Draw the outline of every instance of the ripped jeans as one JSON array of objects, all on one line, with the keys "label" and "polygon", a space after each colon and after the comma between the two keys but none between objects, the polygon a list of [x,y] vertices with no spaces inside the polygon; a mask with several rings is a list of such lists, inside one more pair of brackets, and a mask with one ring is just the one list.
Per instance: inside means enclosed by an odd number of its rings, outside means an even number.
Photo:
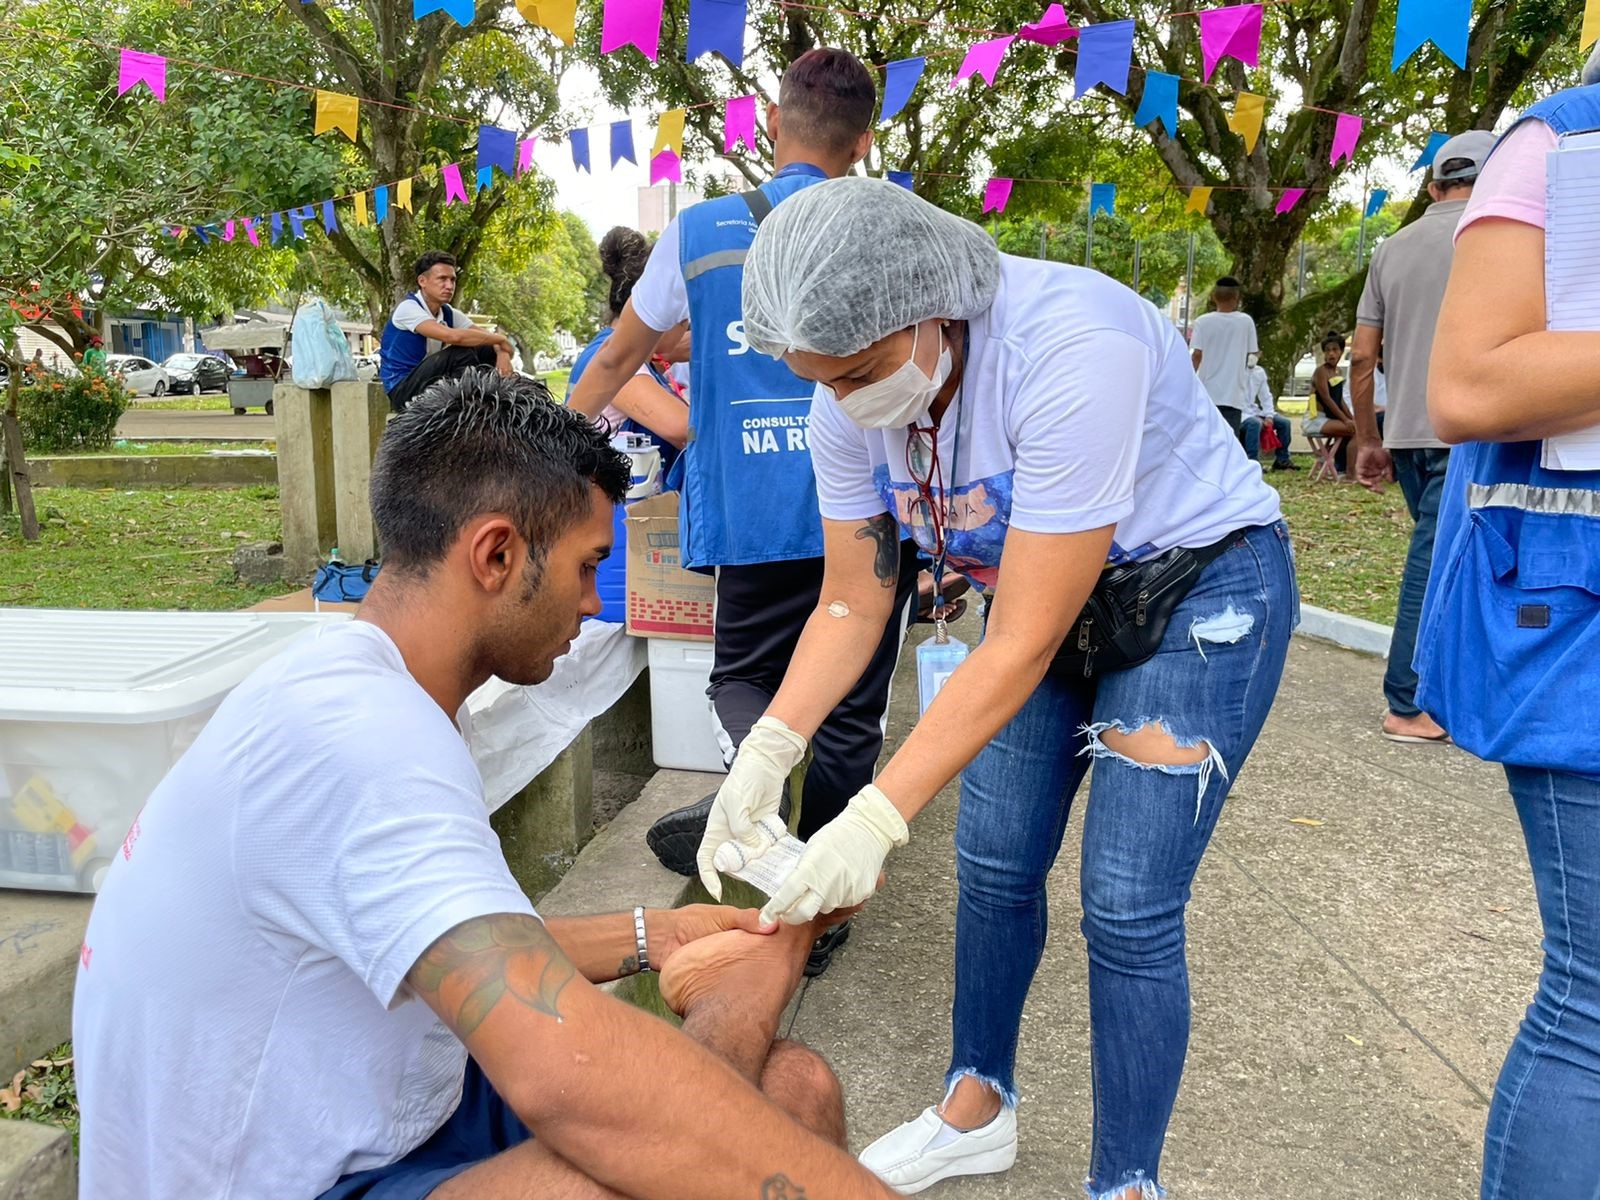
[{"label": "ripped jeans", "polygon": [[[1080,885],[1088,959],[1094,1124],[1087,1192],[1091,1197],[1114,1196],[1134,1184],[1140,1197],[1159,1197],[1159,1159],[1186,1052],[1191,1018],[1183,918],[1192,880],[1230,786],[1262,727],[1278,686],[1299,603],[1287,528],[1281,523],[1252,530],[1206,567],[1171,619],[1157,656],[1139,666],[1089,681],[1048,676],[1016,715],[963,773],[956,839],[959,890],[952,1060],[946,1086],[969,1073],[997,1087],[1007,1105],[1015,1105],[1014,1062],[1023,1005],[1045,945],[1047,925],[1046,877],[1061,847],[1073,796],[1093,757],[1095,764],[1084,820]],[[1113,753],[1099,739],[1106,730],[1132,731],[1159,720],[1179,746],[1207,746],[1211,753],[1193,765],[1148,767]]]}]

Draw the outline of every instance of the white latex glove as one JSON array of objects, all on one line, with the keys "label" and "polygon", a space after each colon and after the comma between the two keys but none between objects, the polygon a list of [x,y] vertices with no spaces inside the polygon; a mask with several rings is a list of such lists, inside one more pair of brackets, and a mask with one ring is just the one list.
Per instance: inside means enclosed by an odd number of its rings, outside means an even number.
[{"label": "white latex glove", "polygon": [[889,850],[906,844],[910,838],[907,824],[885,795],[874,785],[868,785],[850,799],[846,809],[812,836],[798,865],[761,912],[762,920],[800,924],[812,920],[817,914],[862,903],[872,895]]},{"label": "white latex glove", "polygon": [[706,830],[697,855],[698,874],[708,893],[720,901],[723,889],[717,871],[719,860],[733,870],[765,853],[787,831],[778,816],[783,784],[806,753],[807,741],[777,718],[765,716],[757,720],[742,742],[727,777],[710,809]]}]

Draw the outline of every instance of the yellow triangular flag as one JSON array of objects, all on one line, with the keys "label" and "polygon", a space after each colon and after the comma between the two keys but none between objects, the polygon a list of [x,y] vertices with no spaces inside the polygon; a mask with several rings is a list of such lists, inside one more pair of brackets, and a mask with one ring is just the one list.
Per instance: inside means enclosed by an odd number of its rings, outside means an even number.
[{"label": "yellow triangular flag", "polygon": [[574,44],[575,34],[576,0],[516,0],[516,8],[528,22],[546,29],[567,45]]},{"label": "yellow triangular flag", "polygon": [[668,147],[681,157],[686,114],[686,109],[678,108],[666,112],[659,118],[655,143],[651,153],[652,158]]},{"label": "yellow triangular flag", "polygon": [[1228,128],[1244,138],[1246,154],[1253,153],[1264,121],[1265,107],[1265,96],[1240,91],[1237,96],[1233,114],[1228,119]]},{"label": "yellow triangular flag", "polygon": [[355,96],[320,90],[316,91],[316,106],[314,134],[319,135],[330,129],[340,129],[353,141],[357,139],[358,101]]},{"label": "yellow triangular flag", "polygon": [[1586,49],[1600,37],[1600,0],[1588,0],[1583,17],[1580,41],[1580,49]]},{"label": "yellow triangular flag", "polygon": [[1190,189],[1184,209],[1184,213],[1199,213],[1204,214],[1214,188],[1210,186],[1198,186]]},{"label": "yellow triangular flag", "polygon": [[409,212],[412,211],[412,179],[408,178],[397,182],[395,189],[395,207]]},{"label": "yellow triangular flag", "polygon": [[369,211],[366,193],[358,193],[353,198],[354,224],[359,227],[367,227],[370,223]]}]

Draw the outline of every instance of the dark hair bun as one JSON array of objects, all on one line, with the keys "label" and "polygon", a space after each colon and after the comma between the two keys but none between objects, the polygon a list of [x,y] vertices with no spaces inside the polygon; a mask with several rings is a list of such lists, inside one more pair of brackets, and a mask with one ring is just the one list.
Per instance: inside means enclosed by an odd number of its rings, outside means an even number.
[{"label": "dark hair bun", "polygon": [[621,311],[643,271],[652,249],[643,234],[631,228],[618,226],[611,229],[601,238],[597,249],[603,271],[611,281],[609,305],[614,319]]}]

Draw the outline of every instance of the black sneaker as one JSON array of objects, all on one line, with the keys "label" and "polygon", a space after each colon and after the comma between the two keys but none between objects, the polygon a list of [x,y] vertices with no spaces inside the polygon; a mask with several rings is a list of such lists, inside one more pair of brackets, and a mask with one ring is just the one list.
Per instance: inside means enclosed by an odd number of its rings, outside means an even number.
[{"label": "black sneaker", "polygon": [[[646,831],[647,845],[662,864],[670,870],[685,877],[695,877],[698,873],[697,855],[704,836],[708,816],[717,793],[712,793],[700,801],[669,813],[660,818]],[[779,811],[780,819],[787,823],[790,810],[789,786],[785,781]]]},{"label": "black sneaker", "polygon": [[1274,462],[1272,470],[1277,471],[1291,470],[1294,471],[1302,470],[1299,465],[1291,460],[1287,462]]},{"label": "black sneaker", "polygon": [[820,976],[828,969],[835,951],[849,939],[851,921],[847,920],[831,928],[814,943],[804,970],[804,977],[815,978]]}]

